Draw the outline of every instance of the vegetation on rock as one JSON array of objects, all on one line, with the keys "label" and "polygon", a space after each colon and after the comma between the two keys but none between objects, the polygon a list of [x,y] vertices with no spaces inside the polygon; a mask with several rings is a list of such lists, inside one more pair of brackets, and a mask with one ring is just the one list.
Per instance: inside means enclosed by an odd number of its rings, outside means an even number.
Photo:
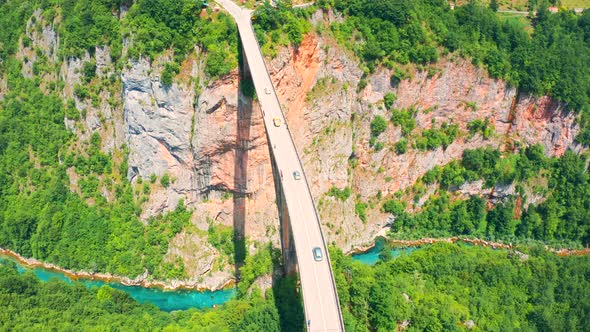
[{"label": "vegetation on rock", "polygon": [[[585,158],[568,151],[560,158],[546,158],[540,145],[533,145],[514,155],[503,155],[497,150],[486,148],[465,151],[460,162],[454,161],[442,167],[436,166],[422,177],[421,182],[425,184],[438,184],[439,188],[436,194],[428,198],[415,214],[408,213],[405,202],[394,199],[386,201],[382,207],[383,211],[393,214],[396,218],[392,229],[393,235],[417,237],[430,236],[443,237],[451,235],[471,235],[477,237],[510,241],[533,239],[577,245],[588,245],[590,241],[589,224],[590,216],[588,211],[590,184]],[[509,195],[493,208],[488,211],[485,199],[479,194],[473,194],[466,200],[455,198],[453,192],[460,186],[467,182],[471,182],[482,179],[484,189],[515,184],[515,194]],[[545,199],[539,203],[522,206],[522,201],[526,201],[525,186],[530,187],[533,180],[538,181],[546,178],[547,184],[543,194]],[[417,199],[422,195],[415,191]]]}]

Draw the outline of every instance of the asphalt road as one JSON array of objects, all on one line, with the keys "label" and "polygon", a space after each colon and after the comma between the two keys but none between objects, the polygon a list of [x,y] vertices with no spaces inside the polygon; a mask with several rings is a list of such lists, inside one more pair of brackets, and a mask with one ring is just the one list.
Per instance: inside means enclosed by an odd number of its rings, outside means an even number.
[{"label": "asphalt road", "polygon": [[[287,207],[289,213],[295,246],[303,298],[305,315],[308,326],[308,331],[344,331],[342,319],[334,280],[325,243],[321,230],[320,223],[301,163],[281,109],[280,104],[268,73],[251,24],[251,11],[239,7],[229,0],[217,0],[233,17],[238,25],[243,47],[255,87],[258,99],[263,111],[264,122],[272,151],[275,158],[276,165],[283,174],[281,181]],[[315,261],[312,251],[314,247],[320,247],[324,258],[320,261]],[[297,170],[301,173],[301,180],[295,180],[292,173]],[[279,118],[282,124],[277,127],[273,124],[273,118]]]}]

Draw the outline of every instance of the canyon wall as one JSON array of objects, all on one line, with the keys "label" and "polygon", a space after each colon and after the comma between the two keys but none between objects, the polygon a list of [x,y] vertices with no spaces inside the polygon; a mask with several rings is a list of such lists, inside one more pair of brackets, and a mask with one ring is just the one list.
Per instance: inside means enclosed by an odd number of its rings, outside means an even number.
[{"label": "canyon wall", "polygon": [[[389,216],[380,212],[382,198],[411,186],[428,170],[461,157],[464,150],[487,146],[515,151],[518,145],[542,144],[547,155],[560,156],[567,149],[581,150],[573,141],[579,129],[575,122],[575,114],[568,112],[564,106],[548,97],[536,98],[525,94],[521,94],[501,80],[490,78],[484,69],[475,67],[466,60],[451,55],[444,58],[436,64],[422,70],[412,67],[408,69],[410,78],[392,83],[393,70],[380,68],[365,77],[357,62],[330,39],[309,34],[298,49],[285,49],[269,66],[298,148],[303,154],[305,168],[317,203],[328,240],[348,251],[364,243],[370,243],[375,236],[383,233],[392,221]],[[397,97],[392,108],[405,109],[412,107],[418,110],[415,117],[417,126],[414,132],[439,126],[444,122],[458,124],[460,133],[457,139],[446,148],[441,147],[432,151],[422,151],[409,147],[407,153],[397,155],[393,145],[402,138],[401,128],[390,123],[386,131],[378,137],[385,145],[379,152],[369,145],[371,121],[377,114],[390,119],[390,112],[383,107],[383,99],[386,93],[394,93]],[[488,140],[477,134],[469,138],[467,124],[476,119],[487,120],[496,130]],[[333,186],[341,189],[347,186],[352,187],[352,194],[345,202],[325,194]],[[355,214],[355,202],[368,203],[367,222],[363,223]],[[367,87],[357,92],[358,84],[364,78]],[[357,167],[348,162],[356,158]],[[470,190],[482,190],[480,184]]]},{"label": "canyon wall", "polygon": [[[429,169],[460,158],[464,150],[486,146],[517,151],[518,147],[538,143],[543,145],[547,154],[559,156],[567,149],[581,150],[573,141],[578,131],[574,115],[549,97],[537,98],[520,93],[500,80],[490,78],[485,71],[454,55],[448,55],[436,64],[425,68],[406,66],[408,78],[392,83],[393,69],[377,68],[374,73],[364,74],[357,59],[327,35],[309,33],[298,48],[284,48],[275,59],[268,59],[268,67],[304,166],[322,221],[326,238],[346,251],[368,244],[392,222],[390,216],[380,211],[381,203],[390,195],[411,186]],[[83,84],[80,72],[85,61],[96,60],[98,77],[107,79],[116,73],[107,48],[97,48],[95,54],[63,61],[59,76],[64,81],[63,98],[72,100],[85,115],[79,123],[65,119],[67,127],[85,142],[95,131],[101,135],[103,151],[110,152],[126,148],[128,165],[127,176],[134,187],[145,181],[153,182],[149,196],[142,204],[142,220],[175,208],[180,201],[193,211],[192,226],[180,233],[170,243],[167,259],[182,258],[187,273],[193,281],[215,288],[233,278],[228,262],[215,262],[220,253],[207,242],[207,231],[212,223],[243,228],[250,250],[258,243],[271,241],[278,246],[278,218],[267,142],[259,108],[255,101],[239,92],[241,75],[237,69],[225,76],[211,81],[205,80],[203,56],[198,48],[182,63],[180,72],[170,86],[163,85],[160,75],[171,54],[166,54],[152,62],[145,60],[129,61],[110,89],[103,89],[96,101],[80,99],[74,93],[76,85]],[[377,114],[389,119],[391,113],[383,107],[383,98],[389,92],[398,96],[392,107],[400,109],[417,108],[415,134],[444,122],[458,124],[460,133],[457,139],[445,148],[423,151],[410,147],[405,154],[397,154],[392,146],[402,138],[400,127],[391,124],[377,139],[385,145],[378,151],[370,146],[370,122]],[[41,48],[50,62],[57,62],[56,52],[60,38],[49,25],[36,32],[29,23],[27,34],[34,43],[26,48],[21,41],[19,54],[25,76],[30,76],[36,58],[32,48]],[[486,140],[479,134],[468,136],[467,123],[477,119],[487,119],[494,128],[494,134]],[[331,187],[353,189],[349,198],[341,200],[326,194]],[[355,203],[368,203],[367,218],[364,222],[355,214]],[[481,182],[461,188],[466,192],[481,192]],[[76,190],[76,173],[69,172],[72,182],[71,190]],[[0,78],[0,98],[6,89],[6,81]],[[153,180],[168,177],[171,183],[165,185]],[[316,24],[324,19],[317,13],[313,19]],[[112,193],[104,188],[105,197],[112,197]],[[367,85],[359,89],[360,81]]]}]

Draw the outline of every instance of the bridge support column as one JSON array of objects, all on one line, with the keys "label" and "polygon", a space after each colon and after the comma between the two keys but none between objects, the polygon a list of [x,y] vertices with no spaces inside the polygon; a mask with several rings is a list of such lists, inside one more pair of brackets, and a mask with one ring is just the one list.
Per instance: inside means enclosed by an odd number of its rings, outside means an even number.
[{"label": "bridge support column", "polygon": [[[271,147],[269,146],[273,175],[277,205],[279,214],[280,226],[281,245],[283,260],[283,268],[285,274],[292,274],[297,273],[297,263],[295,247],[291,227],[291,222],[285,200],[281,183],[281,175],[275,164]],[[240,73],[242,82],[248,82],[244,85],[241,85],[242,93],[251,98],[255,92],[251,77],[251,73],[245,53],[241,48],[239,63],[241,68]],[[242,48],[241,39],[239,39],[239,47]]]},{"label": "bridge support column", "polygon": [[271,149],[271,160],[275,187],[276,199],[279,214],[280,226],[281,245],[283,260],[283,269],[285,274],[293,274],[297,273],[297,261],[291,226],[291,222],[280,180],[281,176],[280,172],[275,165]]}]

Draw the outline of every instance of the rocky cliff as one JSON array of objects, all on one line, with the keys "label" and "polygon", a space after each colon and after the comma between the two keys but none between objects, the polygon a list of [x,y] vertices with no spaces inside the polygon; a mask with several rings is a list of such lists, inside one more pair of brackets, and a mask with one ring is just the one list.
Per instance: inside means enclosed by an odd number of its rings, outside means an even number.
[{"label": "rocky cliff", "polygon": [[[298,48],[284,48],[275,59],[268,59],[268,66],[304,165],[321,217],[327,239],[347,251],[370,242],[392,221],[379,210],[381,199],[410,186],[429,169],[460,158],[465,149],[487,146],[516,150],[518,145],[542,143],[548,155],[561,155],[567,148],[580,149],[573,141],[578,130],[573,114],[568,113],[563,106],[547,97],[537,98],[521,94],[504,82],[489,77],[483,69],[477,68],[465,60],[452,55],[427,68],[404,66],[407,78],[392,83],[393,69],[382,68],[365,75],[357,60],[333,41],[328,34],[309,33]],[[84,62],[95,60],[97,78],[107,81],[116,73],[107,48],[97,48],[96,52],[79,59],[69,59],[61,64],[60,75],[64,82],[63,97],[74,101],[76,107],[86,115],[80,122],[65,119],[67,126],[84,142],[96,131],[102,138],[102,150],[115,153],[126,146],[128,153],[127,178],[136,186],[149,180],[152,184],[142,207],[142,219],[176,208],[180,199],[194,211],[191,226],[172,239],[167,256],[170,261],[180,256],[192,281],[216,288],[232,277],[227,261],[217,259],[219,252],[207,242],[207,231],[212,223],[239,228],[251,242],[278,242],[278,220],[269,154],[260,111],[255,101],[239,92],[241,76],[238,70],[214,81],[207,81],[203,73],[204,61],[198,48],[185,60],[173,84],[165,87],[159,75],[171,55],[164,55],[152,62],[143,59],[128,62],[118,78],[112,80],[93,98],[80,98],[75,92],[76,86],[82,84],[81,71]],[[460,135],[447,147],[425,152],[411,147],[405,154],[397,154],[392,146],[402,137],[400,127],[391,124],[379,138],[385,147],[379,150],[370,147],[370,121],[377,115],[390,116],[382,101],[388,92],[398,96],[392,107],[400,109],[416,108],[416,133],[445,122],[458,124]],[[50,62],[58,63],[55,53],[60,39],[49,24],[37,31],[31,23],[26,29],[33,46],[20,45],[19,58],[23,63],[23,75],[30,75],[38,53],[32,49],[41,49]],[[466,135],[469,121],[487,119],[496,130],[487,140],[480,135]],[[352,195],[343,201],[325,194],[332,187],[352,187]],[[358,202],[368,203],[367,218],[364,223],[354,212]],[[482,185],[477,183],[463,190],[479,191]],[[6,88],[3,78],[0,82],[0,99]],[[76,190],[76,174],[70,173],[73,185],[71,189]],[[317,25],[324,19],[317,13],[313,19]],[[154,180],[169,177],[169,182]]]},{"label": "rocky cliff", "polygon": [[[463,150],[486,146],[515,150],[517,144],[526,145],[541,143],[548,155],[562,155],[567,148],[581,150],[573,141],[579,129],[575,122],[575,116],[549,97],[536,98],[532,96],[521,94],[501,80],[490,78],[484,69],[477,68],[464,59],[449,55],[435,65],[421,70],[415,67],[406,68],[410,77],[399,82],[392,82],[393,69],[380,68],[365,77],[357,62],[328,37],[308,35],[298,49],[286,49],[275,59],[270,62],[271,73],[283,104],[299,150],[304,152],[304,163],[316,201],[319,207],[327,238],[347,251],[370,241],[387,227],[391,220],[379,210],[381,198],[413,185],[415,181],[431,168],[461,158]],[[382,105],[386,93],[393,93],[398,97],[392,107],[400,109],[416,108],[416,132],[439,126],[443,121],[459,125],[459,137],[446,148],[441,147],[432,151],[423,151],[410,148],[407,153],[398,155],[392,146],[402,138],[401,128],[392,124],[379,138],[386,146],[378,152],[369,146],[370,124],[375,115],[390,117]],[[487,120],[495,129],[495,134],[487,140],[480,135],[468,136],[467,124],[475,119]],[[338,188],[351,187],[353,193],[345,202],[324,194],[333,186]],[[369,208],[367,222],[363,223],[355,214],[355,202],[368,202]],[[365,89],[357,89],[361,80],[367,81]],[[358,166],[352,168],[349,162],[355,158]],[[482,190],[479,182],[474,190]]]}]

